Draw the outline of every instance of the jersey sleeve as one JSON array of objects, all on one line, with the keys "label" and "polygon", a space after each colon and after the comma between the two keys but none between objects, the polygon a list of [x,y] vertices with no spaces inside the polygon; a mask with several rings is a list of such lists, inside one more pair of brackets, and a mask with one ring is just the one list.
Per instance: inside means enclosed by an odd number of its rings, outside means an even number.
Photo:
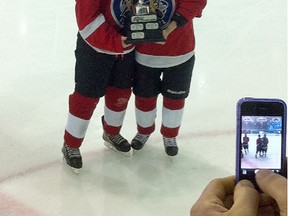
[{"label": "jersey sleeve", "polygon": [[176,13],[180,14],[182,16],[187,20],[191,20],[196,17],[198,18],[202,16],[202,12],[205,7],[207,3],[207,0],[181,0],[183,1],[179,1],[178,7],[176,9]]},{"label": "jersey sleeve", "polygon": [[90,45],[94,47],[112,52],[121,53],[123,52],[121,37],[121,33],[117,32],[115,27],[108,23],[101,10],[101,0],[76,0],[76,8],[75,6],[76,18],[79,32],[83,39],[87,41]]}]

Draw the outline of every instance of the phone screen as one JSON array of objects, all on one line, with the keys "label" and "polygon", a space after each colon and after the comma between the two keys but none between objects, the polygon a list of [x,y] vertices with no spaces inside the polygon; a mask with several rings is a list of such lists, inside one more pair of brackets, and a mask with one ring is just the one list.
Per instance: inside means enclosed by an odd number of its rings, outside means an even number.
[{"label": "phone screen", "polygon": [[276,173],[285,176],[287,172],[286,167],[286,103],[277,99],[266,99],[244,98],[239,100],[237,107],[237,134],[236,163],[236,177],[237,181],[244,179],[250,179],[256,186],[255,177],[256,172],[261,169],[269,169]]},{"label": "phone screen", "polygon": [[254,172],[260,169],[270,169],[276,172],[280,172],[281,167],[282,135],[282,116],[242,116],[241,123],[242,126],[241,131],[241,171],[244,175],[248,172]]}]

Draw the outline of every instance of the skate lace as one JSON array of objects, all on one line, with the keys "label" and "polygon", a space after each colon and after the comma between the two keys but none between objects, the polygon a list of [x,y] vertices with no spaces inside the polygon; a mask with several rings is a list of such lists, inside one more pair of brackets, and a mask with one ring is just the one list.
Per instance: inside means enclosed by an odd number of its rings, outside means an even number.
[{"label": "skate lace", "polygon": [[124,138],[119,134],[120,135],[110,136],[109,135],[109,139],[114,143],[118,145],[122,143],[124,140],[125,142],[125,138]]},{"label": "skate lace", "polygon": [[169,138],[163,137],[164,143],[164,144],[166,147],[175,146],[177,147],[176,138]]},{"label": "skate lace", "polygon": [[81,157],[80,150],[76,148],[74,148],[66,147],[68,156],[71,158],[77,157]]},{"label": "skate lace", "polygon": [[142,143],[146,143],[146,142],[148,139],[150,135],[146,135],[138,133],[137,133],[135,137],[133,138],[141,142]]}]

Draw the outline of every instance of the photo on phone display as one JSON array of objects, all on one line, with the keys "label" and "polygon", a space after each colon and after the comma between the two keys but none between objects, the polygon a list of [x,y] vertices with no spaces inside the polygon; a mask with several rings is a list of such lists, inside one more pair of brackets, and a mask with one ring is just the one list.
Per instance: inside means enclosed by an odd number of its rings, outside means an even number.
[{"label": "photo on phone display", "polygon": [[247,179],[252,181],[256,186],[255,177],[256,172],[261,169],[268,169],[285,177],[287,172],[286,165],[286,132],[287,110],[285,102],[278,99],[243,98],[238,101],[237,108],[236,159],[236,180]]},{"label": "photo on phone display", "polygon": [[247,169],[272,169],[276,171],[281,169],[281,150],[282,134],[281,136],[282,128],[282,116],[242,116],[242,120],[241,153],[241,168],[243,173]]}]

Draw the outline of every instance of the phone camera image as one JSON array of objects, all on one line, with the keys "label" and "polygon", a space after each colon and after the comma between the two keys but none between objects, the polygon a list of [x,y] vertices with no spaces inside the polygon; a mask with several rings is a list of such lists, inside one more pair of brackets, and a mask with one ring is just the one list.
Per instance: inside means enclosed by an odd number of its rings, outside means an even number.
[{"label": "phone camera image", "polygon": [[261,169],[268,169],[285,177],[287,172],[286,165],[286,140],[287,108],[286,104],[283,100],[277,99],[249,98],[241,98],[237,104],[237,120],[236,149],[236,181],[247,179],[253,182],[257,186],[255,179],[255,174]]},{"label": "phone camera image", "polygon": [[241,131],[241,166],[242,174],[246,174],[249,172],[254,172],[260,169],[270,169],[276,172],[280,171],[281,165],[282,131],[282,116],[242,116],[241,123],[242,126]]}]

